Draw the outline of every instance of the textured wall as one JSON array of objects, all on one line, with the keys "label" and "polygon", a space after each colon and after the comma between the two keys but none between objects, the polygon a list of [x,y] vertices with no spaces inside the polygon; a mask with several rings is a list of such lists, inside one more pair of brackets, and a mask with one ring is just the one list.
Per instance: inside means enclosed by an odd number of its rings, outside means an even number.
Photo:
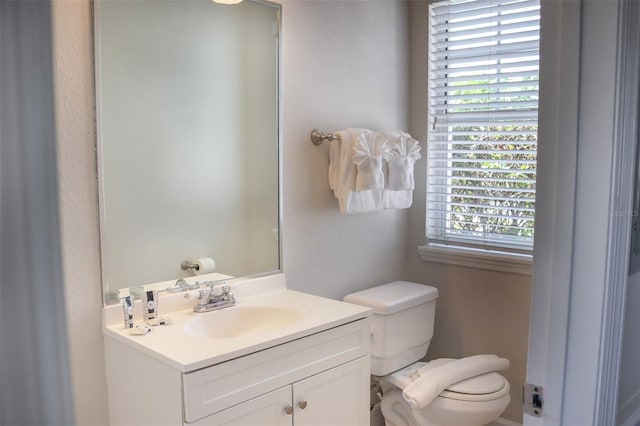
[{"label": "textured wall", "polygon": [[101,318],[102,298],[101,294],[95,146],[92,34],[92,23],[89,0],[55,1],[53,5],[54,47],[54,72],[58,158],[59,187],[64,275],[71,360],[72,379],[74,390],[76,423],[80,425],[104,425],[108,423],[106,400],[106,386]]},{"label": "textured wall", "polygon": [[309,133],[316,126],[330,132],[350,127],[362,127],[380,129],[408,127],[408,17],[406,3],[389,1],[312,1],[284,1],[283,26],[284,53],[283,62],[283,126],[284,218],[284,268],[290,288],[339,299],[353,291],[402,278],[406,252],[407,211],[386,211],[355,215],[341,215],[327,182],[328,142],[318,148],[309,142]]}]

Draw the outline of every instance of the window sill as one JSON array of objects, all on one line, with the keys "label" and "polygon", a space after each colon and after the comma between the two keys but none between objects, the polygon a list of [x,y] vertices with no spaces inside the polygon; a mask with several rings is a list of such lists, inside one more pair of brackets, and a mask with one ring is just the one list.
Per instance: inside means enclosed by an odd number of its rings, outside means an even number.
[{"label": "window sill", "polygon": [[426,245],[418,246],[418,253],[423,261],[447,264],[466,267],[523,275],[531,275],[532,271],[532,255],[472,248],[430,243]]}]

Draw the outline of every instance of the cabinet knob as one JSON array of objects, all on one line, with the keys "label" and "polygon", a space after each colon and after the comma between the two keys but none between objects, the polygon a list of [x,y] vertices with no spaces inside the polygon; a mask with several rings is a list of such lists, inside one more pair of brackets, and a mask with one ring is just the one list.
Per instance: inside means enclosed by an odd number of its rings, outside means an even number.
[{"label": "cabinet knob", "polygon": [[287,415],[291,415],[293,412],[293,407],[291,406],[287,406],[284,411]]},{"label": "cabinet knob", "polygon": [[299,404],[298,404],[301,409],[305,409],[307,407],[308,403],[306,400],[302,400],[304,401],[300,401]]}]

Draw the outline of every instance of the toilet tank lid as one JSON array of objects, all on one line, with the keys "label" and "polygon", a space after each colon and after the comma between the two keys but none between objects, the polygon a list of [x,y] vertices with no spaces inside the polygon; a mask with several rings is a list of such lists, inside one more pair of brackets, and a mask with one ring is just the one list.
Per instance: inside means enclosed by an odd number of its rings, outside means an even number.
[{"label": "toilet tank lid", "polygon": [[438,290],[434,287],[421,284],[403,281],[396,281],[391,283],[378,286],[350,294],[344,297],[345,302],[366,306],[372,308],[375,314],[388,315],[431,301],[438,298]]}]

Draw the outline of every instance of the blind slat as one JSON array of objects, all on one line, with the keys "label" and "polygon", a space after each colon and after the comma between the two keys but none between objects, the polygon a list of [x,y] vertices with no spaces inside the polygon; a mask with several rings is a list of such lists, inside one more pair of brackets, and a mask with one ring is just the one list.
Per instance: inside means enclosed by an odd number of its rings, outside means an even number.
[{"label": "blind slat", "polygon": [[[508,81],[512,81],[516,79],[529,79],[537,81],[538,73],[537,69],[531,69],[533,70],[523,71],[495,72],[484,75],[484,83],[490,83],[495,80]],[[442,77],[431,78],[432,87],[447,87],[459,82],[477,82],[477,79],[470,78],[467,76],[448,76],[446,74]]]},{"label": "blind slat", "polygon": [[[451,184],[453,185],[433,185],[432,191],[431,193],[435,195],[447,195],[447,191],[452,190],[471,191],[475,191],[476,194],[483,194],[481,193],[493,194],[494,191],[500,191],[513,193],[521,196],[526,193],[535,194],[536,190],[533,188],[508,188],[488,187],[468,185],[463,186],[459,185]],[[436,191],[441,188],[440,192]]]},{"label": "blind slat", "polygon": [[[536,200],[532,198],[521,198],[490,196],[480,196],[476,194],[471,195],[463,194],[452,193],[447,196],[452,198],[459,197],[464,197],[469,199],[480,200],[489,200],[497,202],[505,202],[526,203],[530,203]],[[438,201],[443,197],[438,196],[438,197],[429,198],[430,201],[435,202],[442,202]],[[428,194],[431,196],[434,194]]]},{"label": "blind slat", "polygon": [[[510,229],[522,231],[527,229],[524,229],[520,226],[507,225],[503,224],[502,225],[488,224],[476,222],[460,220],[455,222],[464,225],[470,225],[478,227],[492,227]],[[430,216],[429,215],[428,219],[437,219]],[[490,238],[493,236],[487,236],[484,238]],[[471,231],[470,228],[467,232]]]},{"label": "blind slat", "polygon": [[[434,96],[433,99],[437,105],[446,102],[459,101],[478,100],[492,100],[508,98],[529,97],[535,97],[537,100],[538,90],[529,90],[527,86],[525,90],[515,91],[498,91],[501,89],[500,85],[492,85],[492,89],[496,91],[492,93],[464,94],[457,94]],[[463,92],[453,85],[449,92],[458,93]],[[456,105],[467,105],[464,103],[456,103]]]},{"label": "blind slat", "polygon": [[[497,102],[459,103],[448,104],[443,102],[438,102],[434,104],[435,108],[441,111],[461,112],[466,111],[472,112],[473,109],[478,110],[486,110],[503,109],[507,110],[516,109],[537,109],[538,103],[537,99],[535,100],[517,101],[509,100],[511,101]],[[475,98],[469,98],[475,101]]]},{"label": "blind slat", "polygon": [[[493,11],[489,14],[481,15],[473,14],[470,19],[463,19],[463,16],[452,17],[451,13],[448,20],[434,25],[431,31],[440,32],[445,31],[450,28],[454,28],[467,26],[488,24],[497,22],[518,20],[523,19],[532,20],[539,19],[539,10],[530,10],[518,11],[512,11],[502,10],[501,12]],[[520,6],[517,10],[523,10]]]},{"label": "blind slat", "polygon": [[479,0],[471,2],[457,2],[453,1],[445,2],[436,2],[431,5],[431,10],[436,22],[440,22],[448,20],[460,19],[484,15],[488,13],[506,13],[512,11],[527,9],[534,10],[539,10],[539,4],[534,4],[527,0],[512,2],[498,2],[491,0]]},{"label": "blind slat", "polygon": [[[536,109],[511,111],[507,110],[487,112],[473,112],[438,114],[433,118],[437,118],[438,123],[447,123],[453,126],[458,122],[464,122],[472,119],[476,121],[485,120],[485,126],[500,125],[500,120],[518,120],[531,119],[531,123],[537,123],[537,107]],[[431,109],[436,110],[433,106],[430,106]]]},{"label": "blind slat", "polygon": [[[513,226],[516,224],[509,225],[505,223],[501,224],[489,221],[515,221],[528,222],[534,220],[534,215],[527,212],[522,213],[522,211],[519,216],[512,216],[504,214],[497,214],[470,212],[446,211],[445,213],[450,216],[458,216],[462,220],[467,222],[480,224],[500,226]],[[472,220],[485,219],[485,221],[479,220],[477,223]],[[471,222],[468,218],[471,218]]]},{"label": "blind slat", "polygon": [[501,169],[497,168],[493,169],[485,168],[463,168],[455,166],[452,164],[463,163],[476,163],[481,164],[485,163],[500,164],[536,164],[536,160],[523,160],[507,159],[485,158],[459,158],[449,158],[441,160],[441,162],[446,162],[447,166],[436,167],[438,166],[430,166],[434,171],[443,170],[450,170],[453,166],[456,170],[479,171],[483,171],[499,173],[526,173],[535,175],[536,171],[534,170],[521,170],[509,168]]},{"label": "blind slat", "polygon": [[[436,51],[431,57],[435,60],[431,63],[437,66],[444,65],[450,66],[454,63],[459,63],[466,59],[470,61],[480,59],[487,60],[504,59],[518,57],[515,53],[525,50],[533,52],[537,50],[539,42],[537,39],[533,40],[524,40],[520,34],[513,34],[513,40],[521,40],[505,44],[493,44],[482,46],[478,46],[478,41],[474,40],[472,44],[467,43],[454,49],[450,46],[446,49]],[[509,52],[513,55],[508,56]]]},{"label": "blind slat", "polygon": [[[476,181],[485,182],[498,182],[507,184],[512,183],[535,184],[535,179],[525,179],[503,178],[475,177],[473,176],[460,177],[456,177],[442,176],[450,181],[454,181],[457,182],[465,180],[466,181],[471,181],[478,182]],[[438,187],[437,183],[432,185],[435,187]],[[500,189],[500,187],[495,187],[495,189]],[[512,188],[510,189],[514,190],[517,188]]]},{"label": "blind slat", "polygon": [[454,90],[460,91],[465,90],[471,91],[478,90],[487,90],[492,91],[489,93],[497,93],[502,90],[506,89],[517,88],[537,89],[539,84],[537,80],[530,80],[526,81],[520,80],[518,81],[489,81],[481,83],[461,85],[437,86],[432,89],[435,94],[438,95]]},{"label": "blind slat", "polygon": [[534,208],[521,207],[508,205],[501,206],[501,205],[474,204],[470,203],[450,202],[444,202],[438,201],[434,203],[442,208],[443,207],[459,207],[466,208],[483,209],[505,211],[519,211],[532,213],[536,212]]},{"label": "blind slat", "polygon": [[522,61],[515,63],[505,63],[485,65],[471,65],[467,67],[458,69],[454,68],[437,68],[433,71],[438,77],[451,74],[451,77],[467,77],[467,80],[477,79],[483,76],[492,76],[498,74],[506,76],[511,73],[515,73],[524,71],[523,68],[527,68],[529,72],[537,74],[539,60],[530,60],[528,61]]},{"label": "blind slat", "polygon": [[[458,131],[449,131],[443,130],[441,131],[432,131],[430,136],[449,136],[453,137],[460,136],[475,136],[484,135],[492,137],[497,136],[534,136],[538,133],[534,130],[505,130],[501,131],[495,130],[480,130]],[[526,126],[519,122],[518,127],[534,127],[536,123],[530,123]],[[457,128],[465,126],[459,125],[452,125],[446,127],[453,127]],[[474,127],[484,127],[484,124],[478,124]],[[508,125],[500,123],[500,127],[505,127]],[[530,142],[535,143],[535,140]]]},{"label": "blind slat", "polygon": [[495,25],[482,26],[478,28],[452,30],[444,32],[435,33],[433,39],[437,42],[447,40],[454,41],[458,41],[480,36],[485,37],[491,34],[495,34],[496,39],[500,39],[500,32],[507,31],[528,31],[539,28],[538,20],[530,21],[505,24],[496,23]]}]

